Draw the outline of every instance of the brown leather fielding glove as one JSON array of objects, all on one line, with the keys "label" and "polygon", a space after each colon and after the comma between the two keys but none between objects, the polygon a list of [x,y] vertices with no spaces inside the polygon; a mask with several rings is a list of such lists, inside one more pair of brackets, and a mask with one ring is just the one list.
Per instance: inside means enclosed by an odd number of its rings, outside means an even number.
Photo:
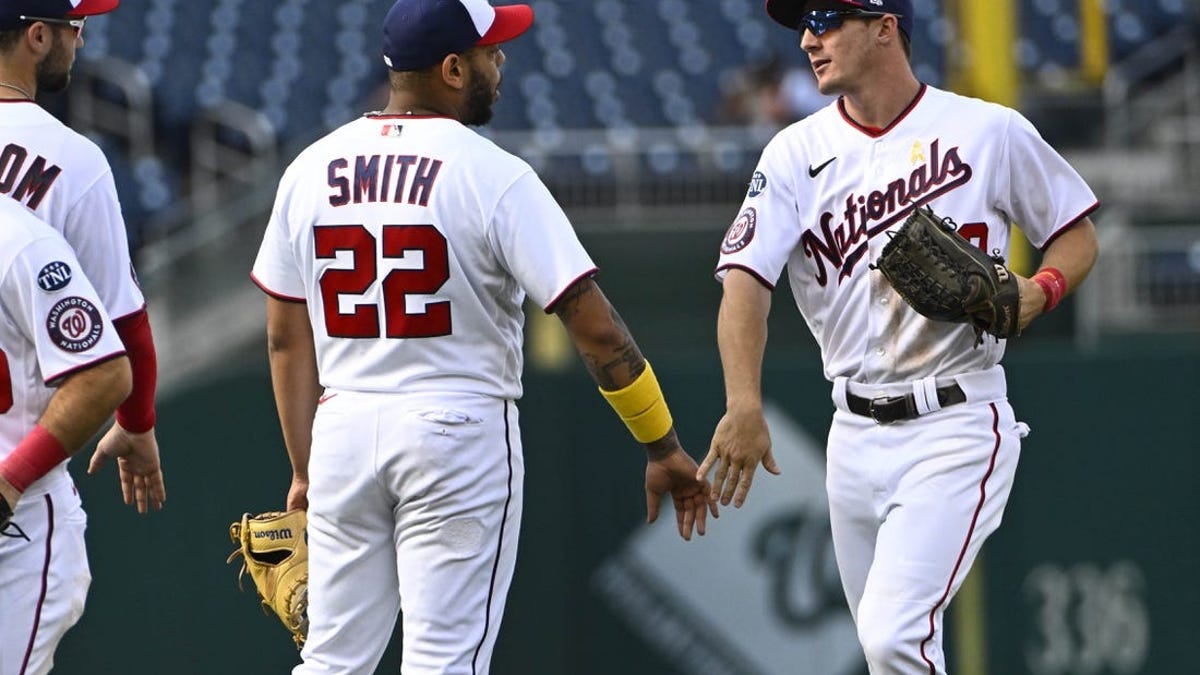
[{"label": "brown leather fielding glove", "polygon": [[872,267],[881,271],[899,294],[915,311],[933,320],[970,324],[975,330],[977,346],[982,343],[983,332],[1006,339],[1019,335],[1019,288],[1016,277],[1008,270],[1002,257],[988,255],[959,235],[952,220],[937,216],[929,206],[915,210],[885,246],[879,259]]}]

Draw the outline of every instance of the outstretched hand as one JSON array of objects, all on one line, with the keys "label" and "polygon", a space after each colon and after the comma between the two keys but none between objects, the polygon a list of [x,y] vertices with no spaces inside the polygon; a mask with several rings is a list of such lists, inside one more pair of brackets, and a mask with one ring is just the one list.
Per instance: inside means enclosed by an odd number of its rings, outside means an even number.
[{"label": "outstretched hand", "polygon": [[115,422],[99,442],[89,464],[87,474],[96,474],[109,459],[116,459],[124,502],[127,506],[135,504],[139,513],[146,514],[150,507],[160,511],[165,501],[165,489],[159,456],[159,450],[154,429],[141,433],[129,432]]},{"label": "outstretched hand", "polygon": [[729,505],[731,501],[736,508],[740,508],[744,503],[752,484],[756,468],[760,463],[769,472],[776,475],[781,473],[771,451],[771,440],[764,415],[760,409],[743,411],[728,410],[718,424],[707,455],[696,474],[697,479],[706,478],[709,470],[715,465],[717,470],[713,480],[711,498],[715,502],[719,500],[722,505]]},{"label": "outstretched hand", "polygon": [[718,505],[710,498],[711,488],[706,478],[697,475],[697,464],[682,448],[677,447],[664,456],[648,459],[645,474],[645,489],[647,501],[647,523],[654,523],[659,515],[661,497],[669,492],[674,503],[679,534],[685,540],[690,541],[693,530],[703,537],[706,531],[706,519],[709,511],[715,519],[719,516]]}]

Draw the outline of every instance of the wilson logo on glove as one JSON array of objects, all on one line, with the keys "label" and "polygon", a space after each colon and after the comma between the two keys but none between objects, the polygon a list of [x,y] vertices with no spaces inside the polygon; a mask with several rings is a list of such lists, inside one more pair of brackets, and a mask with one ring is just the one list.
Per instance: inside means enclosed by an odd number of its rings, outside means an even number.
[{"label": "wilson logo on glove", "polygon": [[308,557],[306,538],[306,513],[299,509],[286,512],[268,512],[254,516],[246,512],[240,521],[230,524],[230,538],[239,547],[227,558],[227,564],[242,556],[243,564],[238,576],[238,585],[241,590],[243,576],[249,572],[265,610],[272,610],[291,633],[298,648],[304,645],[308,629],[307,606]]}]

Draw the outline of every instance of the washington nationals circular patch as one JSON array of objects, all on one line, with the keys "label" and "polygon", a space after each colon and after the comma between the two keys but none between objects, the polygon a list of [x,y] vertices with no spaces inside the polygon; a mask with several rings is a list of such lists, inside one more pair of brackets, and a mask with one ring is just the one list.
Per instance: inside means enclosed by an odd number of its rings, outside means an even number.
[{"label": "washington nationals circular patch", "polygon": [[53,342],[60,348],[66,351],[76,353],[85,351],[95,345],[103,334],[103,321],[99,310],[92,302],[83,297],[73,296],[61,300],[52,307],[46,321],[46,327]]},{"label": "washington nationals circular patch", "polygon": [[723,241],[721,249],[723,254],[732,254],[745,248],[753,239],[757,221],[756,209],[749,207],[742,212],[729,228]]}]

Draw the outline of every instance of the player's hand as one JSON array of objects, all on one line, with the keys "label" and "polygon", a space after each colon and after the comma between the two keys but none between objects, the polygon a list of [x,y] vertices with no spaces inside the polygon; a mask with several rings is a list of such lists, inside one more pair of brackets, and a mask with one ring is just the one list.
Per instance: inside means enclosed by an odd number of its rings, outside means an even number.
[{"label": "player's hand", "polygon": [[128,505],[136,504],[138,512],[144,514],[152,506],[156,511],[162,508],[166,497],[157,441],[153,428],[143,433],[133,433],[114,423],[98,444],[89,464],[88,474],[96,474],[108,460],[116,458],[124,502]]},{"label": "player's hand", "polygon": [[307,490],[308,492],[309,482],[307,478],[296,477],[294,474],[289,490],[286,503],[286,510],[290,510],[297,509],[306,511],[308,507]]},{"label": "player's hand", "polygon": [[720,514],[717,505],[710,497],[711,489],[707,480],[697,476],[696,462],[676,443],[674,449],[665,454],[656,454],[648,458],[645,474],[645,490],[647,502],[647,523],[653,523],[658,519],[661,497],[669,492],[673,500],[679,534],[685,540],[690,541],[693,530],[703,537],[706,531],[706,518],[710,511],[715,519]]},{"label": "player's hand", "polygon": [[1046,293],[1036,281],[1015,274],[1019,290],[1019,316],[1018,325],[1019,331],[1023,331],[1036,317],[1041,315],[1046,302]]},{"label": "player's hand", "polygon": [[712,483],[712,499],[728,506],[731,501],[736,508],[740,508],[744,503],[753,481],[755,470],[760,463],[769,472],[776,475],[781,473],[771,451],[771,441],[765,418],[761,409],[729,409],[717,425],[708,453],[697,473],[697,478],[705,478],[714,464],[717,470]]},{"label": "player's hand", "polygon": [[16,508],[16,504],[23,493],[18,490],[2,476],[0,476],[0,500],[4,501],[0,505],[0,533],[7,527],[8,520],[12,515]]}]

